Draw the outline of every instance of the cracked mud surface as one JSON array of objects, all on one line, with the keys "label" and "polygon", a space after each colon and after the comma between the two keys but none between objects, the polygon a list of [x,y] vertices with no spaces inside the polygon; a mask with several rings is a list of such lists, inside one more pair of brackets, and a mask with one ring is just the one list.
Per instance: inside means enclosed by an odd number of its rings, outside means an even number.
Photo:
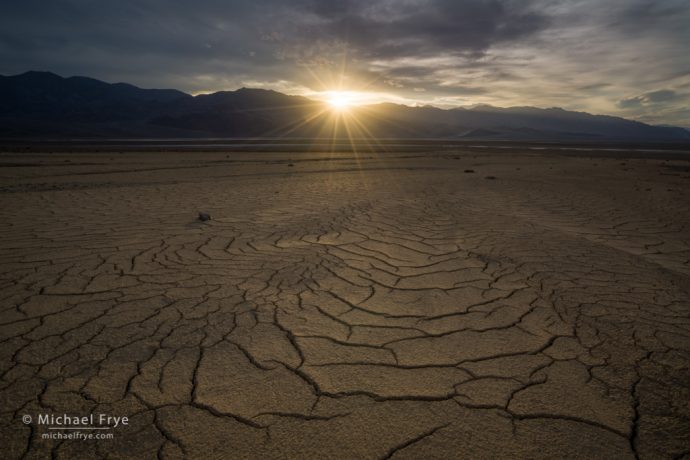
[{"label": "cracked mud surface", "polygon": [[[231,154],[109,154],[1,155],[0,180],[0,307],[0,436],[4,458],[340,458],[686,458],[690,453],[690,178],[687,160],[566,157],[546,154],[460,154],[404,155]],[[46,428],[21,423],[22,414],[103,413],[130,417],[130,426],[116,428],[112,441],[55,441],[40,439]],[[199,210],[211,213],[211,222],[194,221]]]}]

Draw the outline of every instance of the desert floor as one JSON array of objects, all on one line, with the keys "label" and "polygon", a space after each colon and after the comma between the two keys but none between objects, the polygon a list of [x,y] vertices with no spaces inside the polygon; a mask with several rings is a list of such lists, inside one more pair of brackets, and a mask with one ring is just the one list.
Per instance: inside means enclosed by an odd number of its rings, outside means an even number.
[{"label": "desert floor", "polygon": [[[1,457],[6,458],[319,458],[688,458],[690,448],[690,161],[681,154],[495,149],[443,149],[426,151],[342,153],[134,152],[11,152],[0,153],[0,412]],[[50,426],[38,423],[39,414],[99,415],[128,416],[130,423],[108,430],[113,440],[43,440]],[[199,210],[211,214],[210,222],[197,221]]]}]

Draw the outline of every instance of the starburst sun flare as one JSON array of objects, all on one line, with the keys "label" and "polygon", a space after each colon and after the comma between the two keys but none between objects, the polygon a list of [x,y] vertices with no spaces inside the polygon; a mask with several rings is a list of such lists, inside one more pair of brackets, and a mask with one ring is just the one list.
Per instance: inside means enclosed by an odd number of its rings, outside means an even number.
[{"label": "starburst sun flare", "polygon": [[332,91],[329,95],[327,101],[331,108],[339,111],[344,110],[353,105],[353,99],[352,95],[348,92],[344,91]]}]

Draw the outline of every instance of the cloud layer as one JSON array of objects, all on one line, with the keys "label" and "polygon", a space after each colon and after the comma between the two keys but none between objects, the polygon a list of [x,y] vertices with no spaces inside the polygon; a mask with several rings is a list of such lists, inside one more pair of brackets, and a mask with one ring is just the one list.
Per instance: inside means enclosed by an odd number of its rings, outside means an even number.
[{"label": "cloud layer", "polygon": [[649,122],[690,126],[690,55],[686,49],[690,39],[690,3],[684,0],[461,0],[324,0],[206,1],[121,0],[117,2],[95,2],[84,0],[23,1],[5,4],[0,22],[0,74],[12,74],[30,70],[49,70],[64,75],[82,74],[110,81],[127,81],[145,87],[174,87],[191,92],[212,91],[246,86],[265,87],[295,94],[311,95],[337,87],[370,92],[374,98],[409,103],[432,104],[446,107],[475,104],[552,106],[632,117]]}]

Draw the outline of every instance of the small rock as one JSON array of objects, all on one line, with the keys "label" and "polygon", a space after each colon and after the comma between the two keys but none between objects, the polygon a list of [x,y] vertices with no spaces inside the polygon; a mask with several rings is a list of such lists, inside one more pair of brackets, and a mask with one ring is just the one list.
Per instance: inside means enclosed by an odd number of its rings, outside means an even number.
[{"label": "small rock", "polygon": [[198,220],[203,221],[201,222],[211,220],[211,218],[210,214],[203,212],[199,212],[198,215]]},{"label": "small rock", "polygon": [[290,163],[286,166],[291,167],[295,166],[294,165],[293,163]]},{"label": "small rock", "polygon": [[495,180],[497,178],[494,176],[486,176],[485,179],[491,180]]},{"label": "small rock", "polygon": [[472,169],[468,169],[464,170],[464,173],[472,173],[476,172]]}]

